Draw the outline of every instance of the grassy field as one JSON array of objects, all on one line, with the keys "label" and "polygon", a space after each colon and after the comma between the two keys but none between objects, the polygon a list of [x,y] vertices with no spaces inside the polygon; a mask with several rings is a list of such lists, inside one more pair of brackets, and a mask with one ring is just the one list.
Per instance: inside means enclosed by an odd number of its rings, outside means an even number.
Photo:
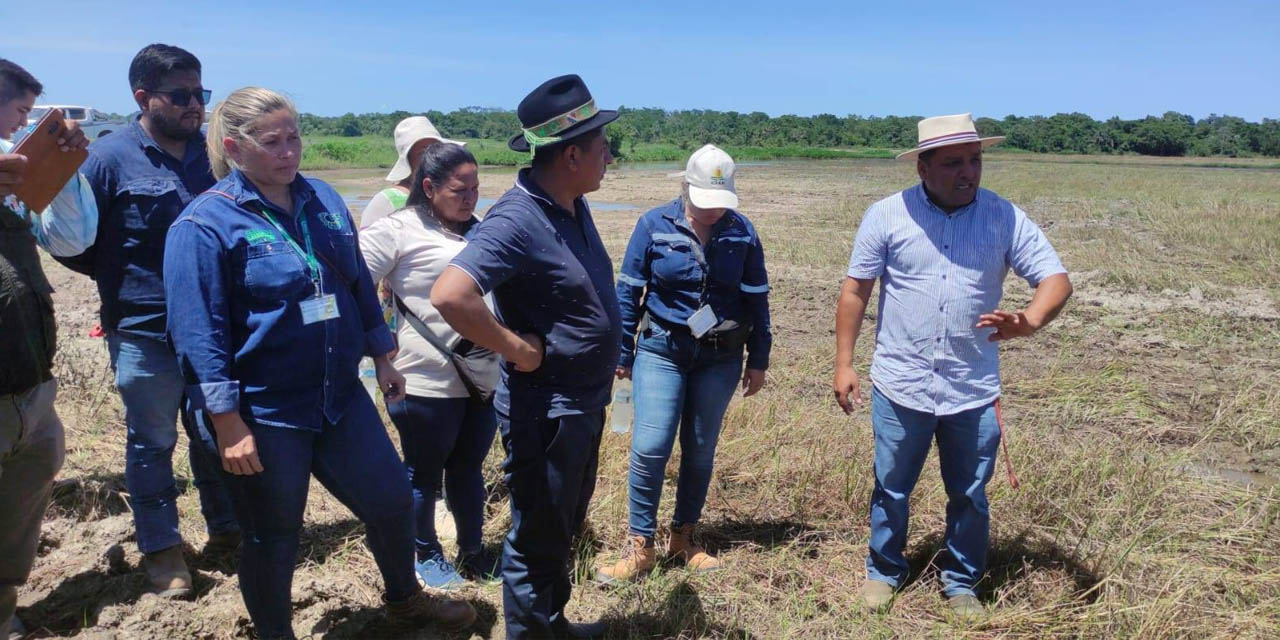
[{"label": "grassy field", "polygon": [[[349,137],[329,136],[316,136],[305,139],[302,167],[304,171],[347,168],[390,168],[397,159],[391,139],[372,136]],[[892,157],[892,151],[879,149],[829,149],[794,147],[745,147],[728,150],[740,161],[765,160],[784,158],[830,159],[837,158],[881,158]],[[481,165],[500,166],[520,166],[527,163],[527,155],[511,151],[503,141],[468,139],[467,145]],[[674,145],[664,144],[628,144],[623,147],[622,152],[627,162],[672,162],[685,160],[690,152]]]},{"label": "grassy field", "polygon": [[[726,419],[703,525],[705,540],[727,568],[708,576],[665,567],[638,585],[605,591],[584,580],[595,561],[613,557],[625,535],[627,439],[606,432],[588,531],[577,550],[576,586],[568,615],[578,619],[606,618],[613,638],[1084,637],[1093,638],[1264,638],[1280,636],[1280,258],[1280,172],[1245,161],[1232,168],[1189,167],[1177,162],[1020,155],[991,156],[982,183],[1022,206],[1046,231],[1071,271],[1077,293],[1057,323],[1032,339],[1007,344],[1002,356],[1009,449],[1024,487],[1013,491],[999,473],[990,486],[992,533],[988,575],[980,589],[990,615],[969,625],[949,618],[931,562],[939,550],[946,499],[932,455],[912,500],[912,579],[890,611],[874,615],[860,609],[873,443],[866,409],[846,418],[831,399],[833,305],[859,218],[869,204],[915,181],[910,165],[878,160],[783,162],[741,168],[737,181],[743,208],[763,235],[771,277],[775,348],[767,386],[756,398],[734,400]],[[32,580],[20,593],[23,619],[54,637],[249,637],[233,563],[201,554],[202,522],[187,463],[177,456],[183,531],[198,578],[195,602],[162,603],[143,591],[121,477],[124,427],[101,341],[84,338],[97,305],[88,282],[48,262],[64,338],[57,364],[69,453]],[[379,614],[380,582],[357,520],[315,484],[293,591],[297,633],[332,638],[397,637]],[[599,212],[596,219],[613,258],[620,259],[637,214],[677,194],[678,185],[656,168],[611,171],[594,199],[637,204],[637,210]],[[487,467],[493,486],[485,542],[497,546],[509,522],[496,445]],[[500,589],[485,585],[463,592],[482,612],[475,637],[502,637]],[[381,184],[378,170],[319,172],[346,193],[371,195]],[[484,170],[481,196],[494,197],[510,185],[510,171]],[[1024,281],[1008,279],[1006,308],[1022,305],[1031,297]],[[671,462],[660,517],[670,518],[677,463]],[[856,355],[863,372],[869,360],[873,316]]]}]

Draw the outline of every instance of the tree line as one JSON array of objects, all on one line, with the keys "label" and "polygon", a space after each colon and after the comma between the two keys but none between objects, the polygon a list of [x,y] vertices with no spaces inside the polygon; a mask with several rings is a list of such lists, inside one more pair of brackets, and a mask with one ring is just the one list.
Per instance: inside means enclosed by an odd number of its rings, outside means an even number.
[{"label": "tree line", "polygon": [[[1101,122],[1081,113],[1021,117],[1010,115],[1002,119],[980,118],[975,123],[981,136],[1006,135],[1005,146],[1033,152],[1100,154],[1131,153],[1161,156],[1280,156],[1280,120],[1267,118],[1256,124],[1234,116],[1214,115],[1198,120],[1189,115],[1170,111],[1162,115],[1130,120],[1114,117]],[[624,155],[638,143],[669,144],[689,151],[706,142],[735,147],[787,147],[907,149],[916,145],[918,116],[837,116],[829,114],[772,117],[760,112],[744,113],[707,110],[676,110],[622,107],[620,118],[608,128],[611,148]],[[444,135],[457,138],[505,140],[520,128],[514,111],[469,106],[449,112],[429,111],[425,113]],[[413,114],[398,110],[391,113],[348,114],[332,117],[302,114],[301,124],[304,135],[390,137],[398,121]]]}]

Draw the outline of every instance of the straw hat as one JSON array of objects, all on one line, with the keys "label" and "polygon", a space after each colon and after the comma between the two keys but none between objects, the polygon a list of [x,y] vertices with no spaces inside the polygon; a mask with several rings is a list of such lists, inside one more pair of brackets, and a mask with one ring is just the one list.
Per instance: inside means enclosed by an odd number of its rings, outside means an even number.
[{"label": "straw hat", "polygon": [[984,148],[1004,140],[1005,136],[998,136],[979,138],[971,113],[924,118],[918,122],[918,143],[915,148],[897,155],[897,159],[914,159],[922,152],[939,147],[977,142]]},{"label": "straw hat", "polygon": [[426,116],[413,116],[404,119],[397,124],[394,133],[394,142],[398,157],[397,161],[385,179],[389,182],[398,183],[411,175],[414,168],[409,165],[408,153],[417,142],[426,139],[465,146],[464,142],[444,138]]}]

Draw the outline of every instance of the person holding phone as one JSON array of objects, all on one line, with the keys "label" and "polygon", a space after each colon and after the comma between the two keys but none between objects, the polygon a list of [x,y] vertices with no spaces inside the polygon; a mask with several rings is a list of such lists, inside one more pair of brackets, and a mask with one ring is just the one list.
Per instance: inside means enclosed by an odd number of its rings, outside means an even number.
[{"label": "person holding phone", "polygon": [[[51,287],[42,269],[37,245],[52,255],[74,255],[93,243],[98,213],[85,178],[76,174],[55,197],[56,210],[31,211],[12,192],[28,175],[28,157],[11,153],[10,137],[27,123],[27,117],[44,86],[18,64],[0,58],[0,328],[0,455],[0,638],[24,635],[25,629],[15,614],[18,586],[27,580],[36,556],[42,520],[52,491],[53,481],[64,460],[64,428],[54,408],[57,384],[53,374],[53,358],[56,348],[56,330]],[[83,150],[89,143],[74,121],[64,123],[57,134],[61,152]]]},{"label": "person holding phone", "polygon": [[197,418],[201,445],[219,458],[244,539],[239,574],[242,594],[259,638],[291,638],[291,584],[311,475],[365,522],[368,545],[383,577],[387,613],[392,619],[417,624],[435,621],[447,629],[462,629],[474,622],[475,610],[466,602],[426,597],[413,573],[412,501],[404,470],[371,400],[358,379],[358,362],[364,354],[375,358],[379,386],[391,404],[404,397],[404,379],[388,361],[395,345],[378,309],[375,290],[357,244],[353,222],[342,198],[327,183],[298,174],[302,148],[296,109],[288,99],[269,89],[249,87],[232,92],[213,112],[208,135],[208,152],[218,183],[190,203],[167,234],[164,279],[168,303],[168,328]]}]

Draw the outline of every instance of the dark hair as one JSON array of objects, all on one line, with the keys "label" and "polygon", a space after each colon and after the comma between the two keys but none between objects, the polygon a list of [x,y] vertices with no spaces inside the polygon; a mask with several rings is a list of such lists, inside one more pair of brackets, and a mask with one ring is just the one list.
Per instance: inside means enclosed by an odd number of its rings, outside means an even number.
[{"label": "dark hair", "polygon": [[424,208],[430,211],[430,203],[423,187],[424,179],[430,180],[433,185],[439,185],[449,178],[456,169],[465,164],[477,164],[475,157],[464,146],[445,142],[439,142],[428,147],[423,153],[419,164],[414,171],[409,194],[405,204],[405,208]]},{"label": "dark hair", "polygon": [[174,46],[156,43],[148,45],[138,52],[132,60],[129,70],[129,81],[131,90],[157,90],[166,76],[175,71],[190,71],[201,72],[201,65],[198,59],[188,51]]},{"label": "dark hair", "polygon": [[38,80],[22,67],[6,59],[0,58],[0,103],[5,103],[22,96],[28,91],[38,96],[43,93],[43,86]]},{"label": "dark hair", "polygon": [[588,145],[594,142],[598,137],[603,135],[604,127],[595,130],[561,142],[538,148],[531,162],[532,167],[543,168],[553,163],[564,151],[573,145],[585,151]]}]

